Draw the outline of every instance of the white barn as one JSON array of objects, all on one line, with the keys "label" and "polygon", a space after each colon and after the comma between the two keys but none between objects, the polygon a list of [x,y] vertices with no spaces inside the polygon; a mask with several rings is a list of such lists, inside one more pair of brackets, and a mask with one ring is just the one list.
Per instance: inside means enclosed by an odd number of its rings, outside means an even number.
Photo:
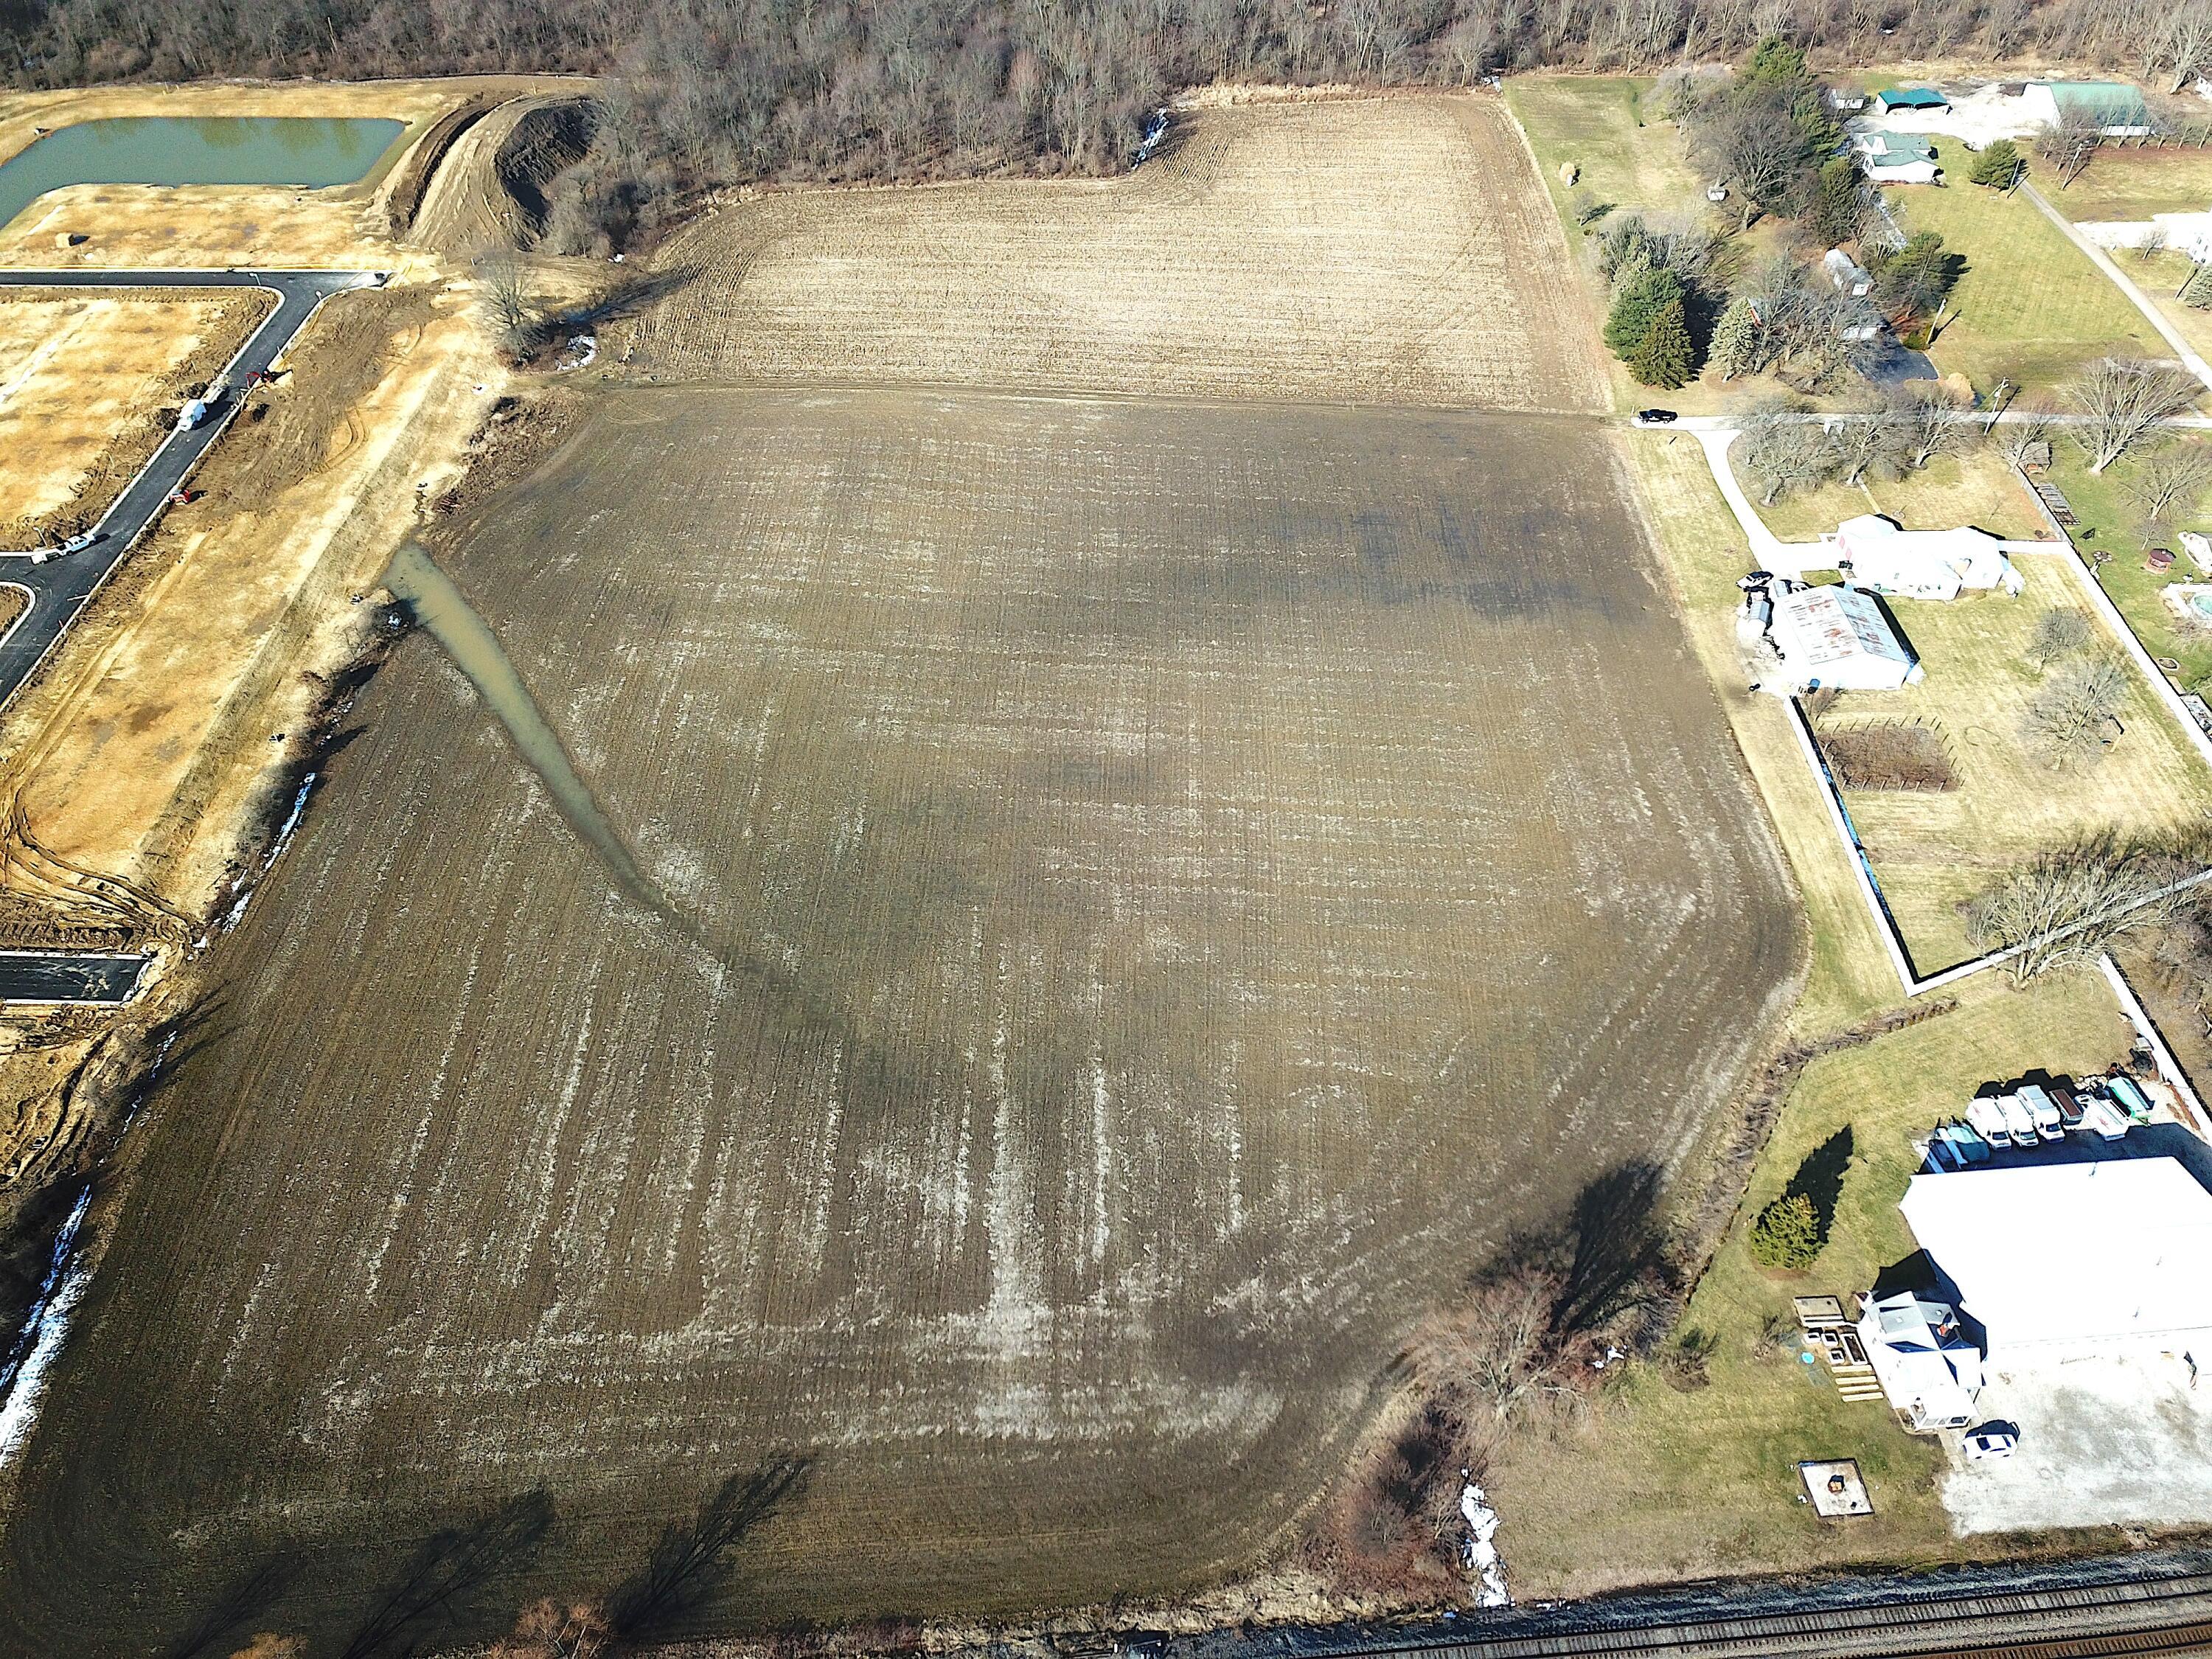
[{"label": "white barn", "polygon": [[1768,634],[1780,659],[1787,689],[1799,691],[1820,687],[1862,690],[1894,690],[1922,679],[1925,673],[1869,595],[1844,586],[1801,586],[1775,597]]},{"label": "white barn", "polygon": [[1842,523],[1833,538],[1839,568],[1846,569],[1855,584],[1882,593],[1918,599],[1952,600],[1963,591],[2001,589],[2015,596],[2021,592],[2024,582],[2004,552],[2000,539],[1972,526],[1939,531],[1904,531],[1887,518],[1868,514]]},{"label": "white barn", "polygon": [[2077,1358],[2188,1352],[2212,1363],[2212,1196],[2170,1156],[1979,1168],[1913,1178],[1900,1206],[1917,1240],[1958,1291],[1960,1310],[1982,1328],[1985,1364],[2049,1364]]}]

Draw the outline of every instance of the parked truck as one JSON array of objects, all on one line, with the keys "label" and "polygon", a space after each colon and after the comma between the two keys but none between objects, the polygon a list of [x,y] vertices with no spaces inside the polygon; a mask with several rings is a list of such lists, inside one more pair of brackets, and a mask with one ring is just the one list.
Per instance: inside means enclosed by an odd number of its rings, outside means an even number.
[{"label": "parked truck", "polygon": [[204,398],[194,398],[185,403],[178,418],[176,429],[180,432],[192,430],[204,423],[209,416],[210,404]]}]

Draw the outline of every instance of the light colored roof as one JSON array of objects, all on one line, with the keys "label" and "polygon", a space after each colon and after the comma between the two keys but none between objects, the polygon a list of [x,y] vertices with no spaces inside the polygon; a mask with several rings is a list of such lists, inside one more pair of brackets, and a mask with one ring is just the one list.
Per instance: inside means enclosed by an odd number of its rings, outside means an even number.
[{"label": "light colored roof", "polygon": [[1878,158],[1886,158],[1893,164],[1916,160],[1932,160],[1935,153],[1931,142],[1921,135],[1877,131],[1863,135],[1869,153]]},{"label": "light colored roof", "polygon": [[1875,602],[1866,594],[1842,586],[1826,586],[1802,589],[1784,595],[1777,602],[1773,627],[1784,659],[1794,667],[1810,671],[1854,658],[1875,657],[1908,665],[1912,659],[1887,624]]},{"label": "light colored roof", "polygon": [[1987,1167],[1913,1177],[1900,1206],[1917,1240],[1959,1289],[1961,1308],[1985,1328],[1990,1351],[2046,1343],[2091,1348],[2101,1343],[2204,1340],[2212,1321],[2212,1196],[2172,1157]]},{"label": "light colored roof", "polygon": [[2100,118],[2106,125],[2142,125],[2148,121],[2147,106],[2140,91],[2130,83],[2106,81],[2055,81],[2047,83],[2055,104],[2065,113]]}]

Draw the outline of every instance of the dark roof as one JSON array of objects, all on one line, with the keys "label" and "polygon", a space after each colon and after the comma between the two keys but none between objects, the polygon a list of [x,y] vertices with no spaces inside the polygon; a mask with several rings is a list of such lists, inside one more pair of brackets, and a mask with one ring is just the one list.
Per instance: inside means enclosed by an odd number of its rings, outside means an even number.
[{"label": "dark roof", "polygon": [[1948,100],[1941,93],[1932,88],[1890,88],[1876,94],[1885,105],[1893,107],[1927,108],[1948,108]]}]

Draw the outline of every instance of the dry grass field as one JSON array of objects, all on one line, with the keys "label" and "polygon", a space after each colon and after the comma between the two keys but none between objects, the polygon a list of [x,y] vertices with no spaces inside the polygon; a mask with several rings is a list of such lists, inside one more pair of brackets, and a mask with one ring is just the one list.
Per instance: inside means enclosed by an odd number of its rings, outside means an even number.
[{"label": "dry grass field", "polygon": [[[1409,1322],[1506,1233],[1549,1217],[1596,1172],[1674,1153],[1694,1137],[1797,949],[1778,866],[1600,437],[1572,424],[1469,416],[1092,405],[986,397],[679,391],[611,394],[554,463],[466,529],[456,569],[662,902],[635,906],[559,817],[464,679],[422,640],[374,686],[335,789],[226,948],[240,969],[201,1048],[159,1099],[141,1175],[23,1470],[30,1523],[9,1533],[15,1638],[40,1638],[131,1582],[145,1630],[276,1551],[392,1540],[543,1487],[566,1522],[516,1573],[594,1592],[617,1582],[704,1487],[787,1452],[817,1460],[708,1620],[1017,1609],[1181,1589],[1249,1560],[1328,1482]],[[394,1561],[372,1547],[301,1569],[327,1632],[364,1616]]]},{"label": "dry grass field", "polygon": [[[2131,673],[2118,736],[2103,763],[2084,772],[2056,775],[2036,761],[2019,732],[2019,714],[2040,682],[2026,651],[2039,616],[2054,607],[2087,612],[2077,586],[2056,559],[2030,555],[2015,562],[2027,585],[2021,599],[1980,596],[1946,605],[1897,600],[1891,608],[1928,670],[1923,683],[1893,693],[1845,695],[1837,718],[1927,719],[1941,727],[1959,786],[1946,793],[1850,791],[1847,803],[1920,971],[1930,972],[1969,955],[1958,906],[2033,853],[2105,831],[2126,835],[2167,830],[2199,821],[2212,805],[2212,779],[2140,678]],[[2096,649],[2116,655],[2100,629]]]},{"label": "dry grass field", "polygon": [[1128,179],[789,194],[726,208],[676,240],[659,263],[683,287],[640,322],[625,347],[631,368],[653,379],[953,386],[1583,410],[1606,407],[1607,383],[1563,240],[1508,112],[1494,100],[1462,98],[1292,103],[1192,115],[1163,156]]},{"label": "dry grass field", "polygon": [[12,545],[10,526],[29,528],[69,504],[118,438],[134,459],[122,469],[117,484],[153,451],[163,429],[155,404],[170,392],[174,370],[205,343],[234,348],[245,333],[243,324],[266,311],[234,296],[158,298],[66,290],[15,290],[0,299],[0,541]]}]

